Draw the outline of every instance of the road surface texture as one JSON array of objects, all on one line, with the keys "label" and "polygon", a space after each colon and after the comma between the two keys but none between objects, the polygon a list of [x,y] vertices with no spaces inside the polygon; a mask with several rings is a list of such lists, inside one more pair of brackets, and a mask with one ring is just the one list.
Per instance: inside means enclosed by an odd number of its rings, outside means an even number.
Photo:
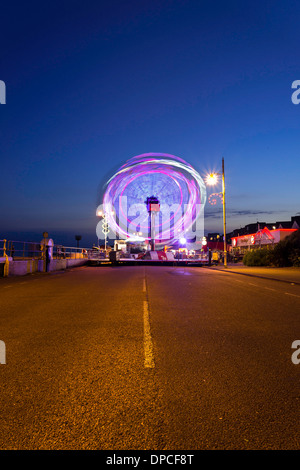
[{"label": "road surface texture", "polygon": [[0,340],[5,343],[5,363],[0,364],[1,390],[0,400],[1,414],[0,449],[29,450],[89,449],[118,450],[277,449],[299,449],[300,437],[299,417],[300,405],[300,366],[292,362],[292,343],[300,338],[300,286],[266,279],[250,277],[207,268],[139,266],[75,268],[64,272],[30,275],[20,278],[0,278]]}]

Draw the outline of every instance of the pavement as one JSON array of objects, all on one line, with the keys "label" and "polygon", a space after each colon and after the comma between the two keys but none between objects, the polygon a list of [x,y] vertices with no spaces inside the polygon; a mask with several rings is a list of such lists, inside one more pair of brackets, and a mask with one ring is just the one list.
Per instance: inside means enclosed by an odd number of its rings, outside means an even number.
[{"label": "pavement", "polygon": [[229,273],[238,274],[263,278],[273,280],[296,284],[300,284],[300,267],[286,267],[282,268],[266,267],[254,267],[246,266],[241,263],[228,263],[228,267],[226,268],[222,265],[206,267],[207,269],[218,270],[225,270]]},{"label": "pavement", "polygon": [[300,364],[292,363],[293,342],[300,339],[299,319],[300,285],[232,273],[230,269],[174,266],[86,266],[55,273],[47,273],[0,279],[0,340],[6,344],[6,363],[0,365],[1,450],[145,450],[184,453],[189,450],[298,450],[300,441],[299,418],[299,404]]}]

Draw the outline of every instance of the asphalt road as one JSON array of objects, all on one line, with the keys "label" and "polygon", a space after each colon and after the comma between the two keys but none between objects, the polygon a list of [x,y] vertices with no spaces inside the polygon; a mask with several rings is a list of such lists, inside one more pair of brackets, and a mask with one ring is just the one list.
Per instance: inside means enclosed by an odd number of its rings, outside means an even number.
[{"label": "asphalt road", "polygon": [[20,278],[0,278],[0,338],[6,345],[6,364],[0,364],[1,393],[0,398],[0,449],[31,450],[41,449],[170,450],[215,449],[299,449],[300,437],[299,415],[300,407],[300,366],[291,361],[293,341],[300,339],[300,286],[203,268],[124,266],[120,267],[82,267],[63,272],[31,275]]}]

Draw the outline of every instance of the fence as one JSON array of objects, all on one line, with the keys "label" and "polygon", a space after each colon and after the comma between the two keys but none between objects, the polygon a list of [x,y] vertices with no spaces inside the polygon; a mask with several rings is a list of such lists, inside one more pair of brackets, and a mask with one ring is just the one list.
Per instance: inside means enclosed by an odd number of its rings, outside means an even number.
[{"label": "fence", "polygon": [[11,258],[16,260],[29,259],[42,259],[42,255],[41,246],[39,243],[19,241],[8,240],[0,240],[0,257],[4,257],[7,256]]},{"label": "fence", "polygon": [[[7,256],[13,260],[29,260],[33,259],[40,260],[44,259],[45,253],[44,246],[39,243],[35,242],[8,240],[2,239],[4,240],[0,240],[0,258],[4,258]],[[102,250],[98,250],[91,248],[87,248],[71,247],[60,245],[53,245],[51,248],[51,259],[72,259],[89,258],[87,259],[106,257]]]}]

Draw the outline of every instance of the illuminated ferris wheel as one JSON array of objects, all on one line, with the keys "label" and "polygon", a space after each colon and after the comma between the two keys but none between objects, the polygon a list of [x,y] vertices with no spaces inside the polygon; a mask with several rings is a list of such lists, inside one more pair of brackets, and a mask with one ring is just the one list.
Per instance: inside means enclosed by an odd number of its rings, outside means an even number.
[{"label": "illuminated ferris wheel", "polygon": [[206,199],[206,188],[202,179],[196,170],[181,158],[169,154],[149,153],[137,156],[127,161],[109,180],[106,185],[103,201],[103,205],[107,216],[110,228],[122,238],[130,237],[135,232],[142,233],[145,239],[150,239],[149,228],[149,218],[145,202],[147,198],[154,197],[158,199],[160,204],[160,213],[156,218],[156,238],[164,241],[170,242],[189,230],[197,217],[197,207],[202,208],[202,215]]}]

